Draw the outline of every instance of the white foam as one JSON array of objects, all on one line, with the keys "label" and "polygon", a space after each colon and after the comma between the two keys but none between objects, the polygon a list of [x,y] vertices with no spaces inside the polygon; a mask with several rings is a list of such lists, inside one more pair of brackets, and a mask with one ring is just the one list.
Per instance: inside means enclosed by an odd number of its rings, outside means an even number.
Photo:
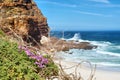
[{"label": "white foam", "polygon": [[107,62],[101,62],[97,63],[92,63],[94,64],[104,66],[111,66],[115,67],[120,66],[120,64],[116,64]]},{"label": "white foam", "polygon": [[80,33],[75,33],[73,37],[67,40],[71,40],[78,41],[82,38],[81,37]]},{"label": "white foam", "polygon": [[119,45],[114,47],[118,48],[116,49],[120,49],[120,46]]},{"label": "white foam", "polygon": [[92,44],[104,47],[112,45],[112,43],[103,41],[90,41]]},{"label": "white foam", "polygon": [[120,57],[120,54],[119,53],[115,53],[103,51],[96,51],[97,53],[110,55],[113,56]]}]

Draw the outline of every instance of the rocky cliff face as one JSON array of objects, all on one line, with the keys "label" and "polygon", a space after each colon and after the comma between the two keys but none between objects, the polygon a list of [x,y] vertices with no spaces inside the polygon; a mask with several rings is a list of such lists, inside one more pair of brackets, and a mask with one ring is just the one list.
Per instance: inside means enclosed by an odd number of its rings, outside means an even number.
[{"label": "rocky cliff face", "polygon": [[31,0],[0,0],[0,27],[4,32],[8,34],[12,34],[14,32],[21,36],[22,36],[23,39],[27,41],[32,41],[32,38],[31,40],[30,36],[35,39],[35,40],[39,42],[41,38],[42,35],[47,36],[48,36],[49,28],[47,23],[47,19],[46,19],[38,8],[36,4]]}]

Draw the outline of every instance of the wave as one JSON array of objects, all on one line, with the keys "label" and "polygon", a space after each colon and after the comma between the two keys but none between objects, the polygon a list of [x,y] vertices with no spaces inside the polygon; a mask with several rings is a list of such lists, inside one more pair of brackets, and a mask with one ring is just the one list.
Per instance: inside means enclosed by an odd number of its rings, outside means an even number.
[{"label": "wave", "polygon": [[[64,39],[68,41],[71,40],[77,41],[76,40],[80,42],[89,42],[95,45],[99,45],[102,46],[100,45],[105,46],[103,45],[107,46],[113,44],[111,43],[107,41],[108,42],[104,41],[94,41],[86,40],[82,39],[80,33],[75,33],[73,37],[68,39],[65,39],[64,37]],[[62,39],[63,39],[63,38],[62,38]]]},{"label": "wave", "polygon": [[81,36],[80,33],[75,33],[73,37],[69,39],[66,40],[72,40],[77,41],[81,40]]},{"label": "wave", "polygon": [[110,55],[113,56],[120,57],[120,54],[119,53],[115,53],[103,51],[97,51],[97,53]]},{"label": "wave", "polygon": [[104,47],[112,45],[112,43],[107,41],[88,41],[91,43],[95,45],[102,46]]},{"label": "wave", "polygon": [[120,46],[119,45],[114,47],[118,48],[116,49],[120,49]]},{"label": "wave", "polygon": [[118,67],[120,66],[120,64],[116,64],[108,62],[101,62],[97,63],[91,63],[94,64],[103,66],[107,66]]}]

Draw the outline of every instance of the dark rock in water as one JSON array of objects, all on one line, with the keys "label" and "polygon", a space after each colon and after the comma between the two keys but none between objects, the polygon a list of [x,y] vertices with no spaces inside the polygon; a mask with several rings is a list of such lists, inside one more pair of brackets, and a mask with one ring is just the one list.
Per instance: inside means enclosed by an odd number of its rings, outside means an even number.
[{"label": "dark rock in water", "polygon": [[69,54],[73,54],[73,52],[68,52]]},{"label": "dark rock in water", "polygon": [[[58,51],[68,51],[70,49],[79,49],[90,50],[96,48],[98,47],[95,45],[93,45],[88,42],[81,42],[77,43],[79,42],[75,43],[74,41],[69,41],[61,40],[57,38],[53,37],[52,38],[51,36],[50,41],[49,43],[53,45],[51,46],[56,49]],[[72,53],[71,52],[71,54],[72,54]]]},{"label": "dark rock in water", "polygon": [[39,10],[37,6],[33,1],[34,0],[0,0],[0,28],[6,33],[10,35],[14,33],[13,32],[17,33],[19,36],[23,36],[22,37],[25,41],[29,41],[32,42],[32,39],[28,36],[30,36],[38,42],[40,42],[41,36],[48,36],[49,31],[49,27],[48,26],[46,17],[44,17],[40,10]]}]

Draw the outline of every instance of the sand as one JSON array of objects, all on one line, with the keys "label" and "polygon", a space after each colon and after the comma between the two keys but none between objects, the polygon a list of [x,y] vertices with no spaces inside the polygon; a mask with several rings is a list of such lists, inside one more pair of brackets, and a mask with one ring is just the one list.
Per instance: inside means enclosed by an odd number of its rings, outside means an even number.
[{"label": "sand", "polygon": [[[96,68],[95,75],[94,76],[94,80],[120,80],[120,72],[110,71],[105,70],[101,70]],[[71,67],[78,64],[79,63],[70,62],[63,60],[55,60],[54,59],[55,63],[59,64],[60,63],[67,74],[71,73],[76,74],[74,73],[75,71],[75,67],[71,68],[69,67]],[[82,66],[78,66],[76,72],[77,70],[77,74],[80,73],[84,80],[88,80],[91,72],[91,68],[86,67],[85,65],[80,65]],[[65,69],[68,68],[70,69]]]}]

